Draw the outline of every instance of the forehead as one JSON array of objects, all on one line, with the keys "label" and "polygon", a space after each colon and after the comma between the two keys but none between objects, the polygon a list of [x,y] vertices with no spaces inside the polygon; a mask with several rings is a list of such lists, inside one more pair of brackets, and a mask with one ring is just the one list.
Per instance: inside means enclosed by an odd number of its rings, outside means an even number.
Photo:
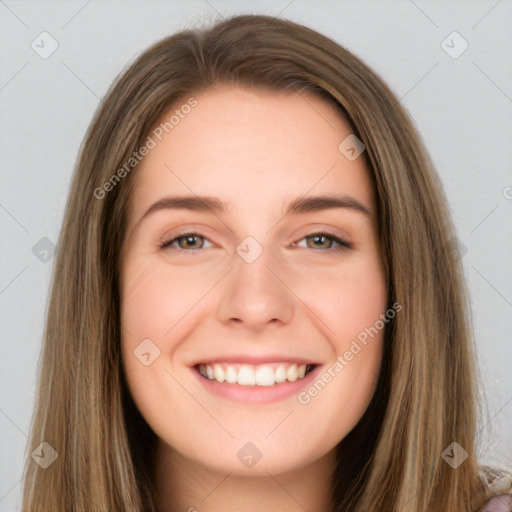
[{"label": "forehead", "polygon": [[[364,157],[351,161],[343,155],[338,146],[352,134],[352,130],[339,111],[333,104],[313,94],[271,92],[232,86],[221,86],[184,98],[163,114],[150,134],[155,145],[137,166],[133,191],[131,221],[138,219],[151,203],[166,195],[207,195],[221,198],[233,212],[242,207],[250,207],[255,211],[272,209],[277,216],[283,203],[306,194],[321,194],[338,192],[351,195],[371,207],[373,203],[373,193]],[[195,105],[189,109],[183,105]]]}]

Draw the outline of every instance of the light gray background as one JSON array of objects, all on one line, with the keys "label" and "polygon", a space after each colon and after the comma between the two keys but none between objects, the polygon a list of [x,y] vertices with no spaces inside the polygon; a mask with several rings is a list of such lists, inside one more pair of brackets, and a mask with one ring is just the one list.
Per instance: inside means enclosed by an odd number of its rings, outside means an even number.
[{"label": "light gray background", "polygon": [[[482,461],[499,462],[512,468],[512,235],[512,73],[512,1],[327,1],[283,0],[254,2],[211,0],[179,1],[0,1],[1,53],[0,86],[1,124],[0,153],[1,175],[0,220],[3,240],[1,252],[0,300],[2,311],[0,417],[0,511],[19,510],[23,456],[32,413],[35,381],[53,258],[44,264],[31,250],[43,236],[56,243],[77,151],[96,107],[114,78],[144,49],[157,40],[191,24],[234,13],[265,13],[301,22],[335,39],[369,64],[388,82],[411,114],[441,175],[460,240],[467,250],[463,262],[471,293],[480,369],[488,405],[488,416],[482,423]],[[44,30],[50,33],[60,46],[48,59],[42,59],[30,46]],[[455,30],[470,44],[462,55],[454,60],[443,49],[440,43]]]}]

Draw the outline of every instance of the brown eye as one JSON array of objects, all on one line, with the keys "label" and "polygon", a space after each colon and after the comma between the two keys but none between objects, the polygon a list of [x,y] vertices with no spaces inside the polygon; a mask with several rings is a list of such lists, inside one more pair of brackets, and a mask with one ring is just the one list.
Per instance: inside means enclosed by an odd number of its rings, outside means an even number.
[{"label": "brown eye", "polygon": [[177,241],[177,246],[178,250],[192,251],[197,250],[204,248],[204,244],[207,239],[199,234],[193,233],[184,233],[168,241],[164,241],[160,246],[162,249],[172,247]]},{"label": "brown eye", "polygon": [[331,248],[332,239],[324,235],[318,234],[319,235],[315,235],[307,237],[306,238],[307,240],[312,242],[315,246],[310,248],[323,248],[327,249]]},{"label": "brown eye", "polygon": [[[202,241],[199,246],[198,241],[203,238],[197,235],[186,235],[177,238],[179,247],[185,249],[197,249],[202,247],[203,242]],[[183,244],[179,243],[183,240]]]},{"label": "brown eye", "polygon": [[351,248],[351,244],[333,235],[328,234],[324,233],[315,233],[302,239],[307,241],[307,248],[316,249],[323,249],[326,251],[332,251],[343,250]]}]

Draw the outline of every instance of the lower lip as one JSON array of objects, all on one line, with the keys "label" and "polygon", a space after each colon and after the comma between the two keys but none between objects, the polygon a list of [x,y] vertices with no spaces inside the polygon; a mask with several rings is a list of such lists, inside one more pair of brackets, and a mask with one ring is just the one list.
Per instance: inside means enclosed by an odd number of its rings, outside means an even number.
[{"label": "lower lip", "polygon": [[292,382],[288,381],[270,386],[245,386],[235,383],[231,384],[226,382],[221,383],[215,380],[210,380],[202,376],[196,367],[192,370],[196,377],[207,392],[236,402],[263,403],[272,403],[281,401],[299,393],[304,388],[310,385],[319,370],[320,365],[318,365],[303,378]]}]

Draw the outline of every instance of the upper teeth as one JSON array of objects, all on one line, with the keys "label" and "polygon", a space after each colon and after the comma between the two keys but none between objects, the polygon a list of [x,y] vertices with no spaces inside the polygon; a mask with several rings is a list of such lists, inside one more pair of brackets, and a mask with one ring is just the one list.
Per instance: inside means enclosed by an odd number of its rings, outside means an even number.
[{"label": "upper teeth", "polygon": [[304,377],[306,373],[307,365],[305,364],[298,365],[294,363],[280,363],[264,364],[260,365],[216,363],[214,364],[203,364],[199,365],[199,370],[202,375],[210,380],[215,380],[218,382],[237,383],[241,385],[248,386],[258,385],[259,386],[271,386],[277,383],[281,383],[287,380],[292,382]]}]

